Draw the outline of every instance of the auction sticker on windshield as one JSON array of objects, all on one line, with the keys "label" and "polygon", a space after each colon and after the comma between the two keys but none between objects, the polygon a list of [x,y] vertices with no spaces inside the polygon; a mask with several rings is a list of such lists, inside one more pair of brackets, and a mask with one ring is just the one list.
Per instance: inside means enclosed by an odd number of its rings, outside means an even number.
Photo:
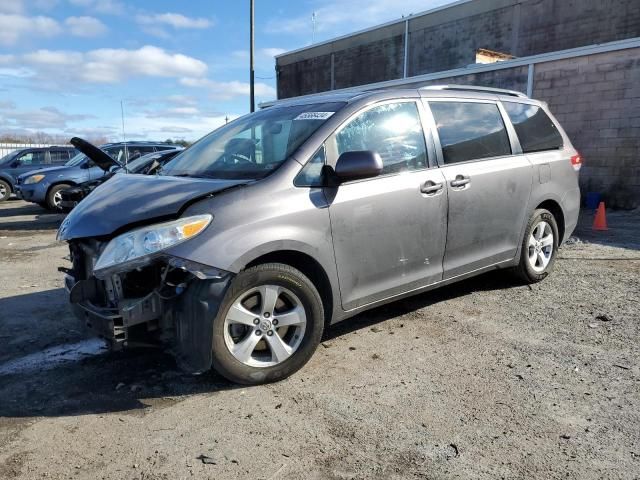
[{"label": "auction sticker on windshield", "polygon": [[303,112],[293,119],[296,120],[326,120],[332,116],[336,112]]}]

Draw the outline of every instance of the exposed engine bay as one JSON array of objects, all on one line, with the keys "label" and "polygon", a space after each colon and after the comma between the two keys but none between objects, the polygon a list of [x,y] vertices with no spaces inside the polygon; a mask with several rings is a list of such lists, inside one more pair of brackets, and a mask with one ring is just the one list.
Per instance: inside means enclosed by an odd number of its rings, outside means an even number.
[{"label": "exposed engine bay", "polygon": [[232,277],[231,273],[179,258],[165,255],[156,256],[144,265],[133,266],[98,277],[93,270],[95,263],[107,243],[95,240],[69,241],[72,269],[60,268],[66,274],[65,283],[74,312],[88,327],[110,343],[113,349],[141,345],[155,345],[168,347],[184,370],[193,373],[205,372],[211,365],[211,349],[202,346],[212,344],[202,340],[212,336],[211,324]]}]

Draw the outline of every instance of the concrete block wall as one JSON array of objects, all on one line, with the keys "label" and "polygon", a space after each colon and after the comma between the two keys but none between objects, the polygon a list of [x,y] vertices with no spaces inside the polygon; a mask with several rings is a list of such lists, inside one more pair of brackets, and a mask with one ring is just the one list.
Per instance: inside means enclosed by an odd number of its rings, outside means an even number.
[{"label": "concrete block wall", "polygon": [[320,45],[311,49],[312,55],[306,50],[277,58],[276,65],[278,98],[286,98],[335,89],[394,79],[402,77],[404,68],[404,24],[394,24],[365,34],[352,36],[339,41]]},{"label": "concrete block wall", "polygon": [[[513,68],[489,71],[438,79],[429,81],[417,82],[409,86],[412,87],[419,87],[431,85],[445,85],[449,84],[482,86],[520,91],[526,93],[527,89],[528,73],[528,66],[522,66]],[[406,88],[406,86],[400,86],[397,88]]]},{"label": "concrete block wall", "polygon": [[535,70],[533,96],[547,102],[551,110],[566,130],[574,145],[583,155],[585,163],[581,172],[581,187],[584,193],[588,191],[601,192],[610,206],[622,208],[634,208],[640,204],[640,48],[636,48],[564,60],[555,61],[536,65]]},{"label": "concrete block wall", "polygon": [[[475,54],[478,48],[487,48],[520,57],[613,41],[640,36],[640,0],[475,0],[435,11],[429,14],[409,17],[408,62],[408,76],[431,73],[464,67],[475,62]],[[381,81],[402,78],[404,71],[404,20],[277,57],[278,99]]]},{"label": "concrete block wall", "polygon": [[412,76],[464,67],[475,63],[476,49],[484,48],[510,54],[515,47],[513,28],[516,23],[514,17],[516,11],[512,5],[487,10],[484,2],[473,3],[463,6],[467,13],[460,8],[453,12],[446,11],[433,16],[416,17],[409,22],[409,56],[408,75]]}]

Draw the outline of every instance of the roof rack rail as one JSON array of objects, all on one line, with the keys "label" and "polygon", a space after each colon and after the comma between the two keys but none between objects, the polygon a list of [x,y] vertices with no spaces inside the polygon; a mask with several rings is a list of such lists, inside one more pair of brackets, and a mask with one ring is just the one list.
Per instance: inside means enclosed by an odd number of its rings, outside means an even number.
[{"label": "roof rack rail", "polygon": [[433,85],[429,86],[421,87],[420,90],[444,90],[463,91],[467,91],[491,93],[502,95],[506,95],[524,98],[530,98],[525,94],[518,91],[497,88],[477,86],[463,85]]}]

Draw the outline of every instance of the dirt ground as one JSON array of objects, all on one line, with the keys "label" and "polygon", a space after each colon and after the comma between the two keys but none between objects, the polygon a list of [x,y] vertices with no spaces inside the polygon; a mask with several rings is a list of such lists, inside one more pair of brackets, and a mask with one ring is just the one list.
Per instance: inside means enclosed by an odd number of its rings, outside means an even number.
[{"label": "dirt ground", "polygon": [[501,478],[640,479],[640,212],[609,212],[609,232],[596,234],[590,231],[591,217],[586,213],[574,238],[562,249],[552,276],[533,287],[517,285],[503,272],[496,272],[377,309],[331,328],[311,362],[291,379],[267,386],[238,388],[213,373],[199,377],[182,377],[171,358],[155,349],[108,354],[99,341],[86,336],[68,310],[58,266],[65,265],[66,246],[55,242],[55,231],[62,217],[19,201],[0,203],[0,479],[303,479],[400,479]]}]

